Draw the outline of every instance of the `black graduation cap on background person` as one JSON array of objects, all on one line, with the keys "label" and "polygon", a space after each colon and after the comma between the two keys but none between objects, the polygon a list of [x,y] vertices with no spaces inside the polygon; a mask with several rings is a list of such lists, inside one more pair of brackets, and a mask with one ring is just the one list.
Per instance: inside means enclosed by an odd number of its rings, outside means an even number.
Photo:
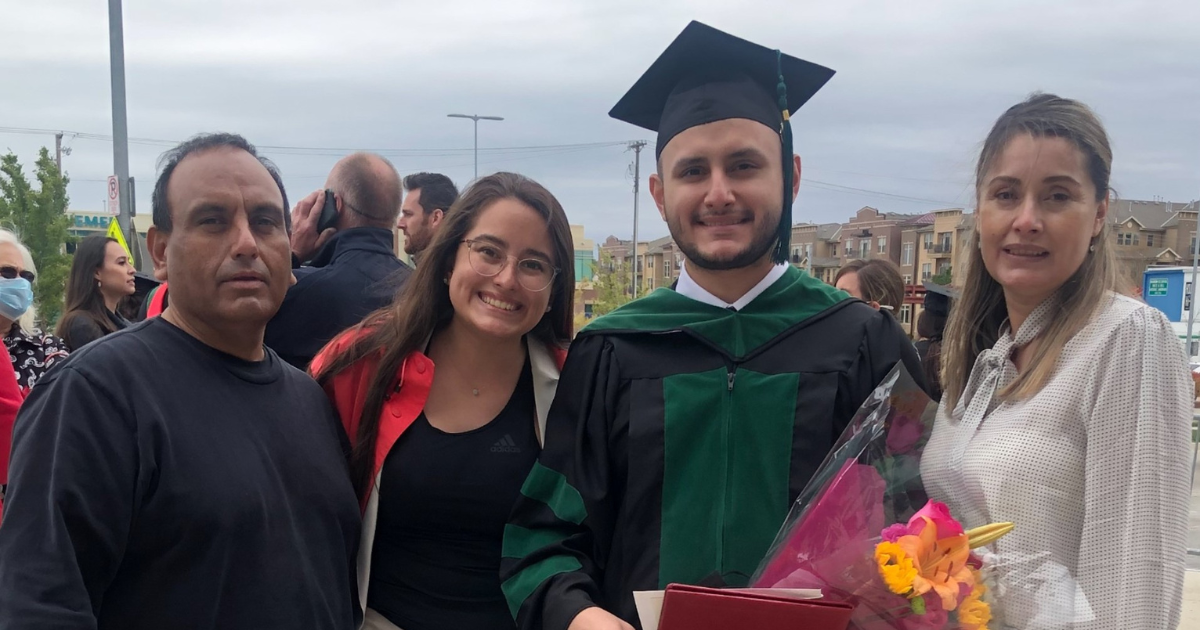
[{"label": "black graduation cap on background person", "polygon": [[952,300],[959,298],[959,292],[946,286],[930,282],[924,282],[923,286],[926,290],[924,298],[923,308],[927,311],[934,315],[939,315],[943,317],[948,317],[949,312]]},{"label": "black graduation cap on background person", "polygon": [[791,230],[792,180],[792,135],[789,116],[809,100],[834,74],[833,70],[742,39],[693,20],[677,37],[609,113],[611,117],[657,132],[656,159],[674,136],[689,128],[731,118],[755,120],[780,134],[781,141],[784,182],[782,217],[777,232],[779,241],[774,258],[777,263],[787,261]]}]

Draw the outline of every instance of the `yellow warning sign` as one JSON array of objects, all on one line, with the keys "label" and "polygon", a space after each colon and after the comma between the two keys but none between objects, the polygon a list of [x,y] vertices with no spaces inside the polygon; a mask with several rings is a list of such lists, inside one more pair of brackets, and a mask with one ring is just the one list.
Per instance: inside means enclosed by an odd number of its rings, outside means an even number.
[{"label": "yellow warning sign", "polygon": [[132,253],[120,228],[119,223],[114,216],[110,224],[107,232],[107,236],[117,241],[125,250],[131,260],[133,257]]}]

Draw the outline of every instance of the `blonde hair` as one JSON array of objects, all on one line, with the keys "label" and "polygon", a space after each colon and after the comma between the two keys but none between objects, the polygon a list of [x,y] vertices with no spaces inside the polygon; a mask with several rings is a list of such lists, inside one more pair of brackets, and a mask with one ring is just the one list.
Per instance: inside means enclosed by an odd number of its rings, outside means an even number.
[{"label": "blonde hair", "polygon": [[[1088,173],[1094,185],[1097,203],[1106,203],[1109,191],[1112,157],[1109,140],[1101,122],[1092,110],[1080,102],[1048,94],[1035,93],[1026,100],[1010,108],[995,123],[984,144],[976,169],[977,208],[986,174],[1012,138],[1024,134],[1038,138],[1053,137],[1068,140],[1083,154]],[[1119,291],[1120,283],[1110,237],[1109,221],[1105,220],[1081,266],[1057,291],[1058,313],[1037,337],[1038,343],[1028,363],[1014,381],[998,393],[999,398],[1008,400],[1028,398],[1041,390],[1053,375],[1061,351],[1075,333],[1087,325],[1111,291]],[[941,375],[946,403],[952,410],[963,394],[976,359],[982,351],[994,346],[1008,314],[1002,287],[988,272],[983,263],[977,221],[969,240],[969,251],[962,296],[953,305],[944,336]]]},{"label": "blonde hair", "polygon": [[[13,245],[19,252],[22,258],[22,266],[26,270],[36,274],[37,270],[30,251],[21,241],[15,233],[9,230],[0,228],[0,243],[7,243]],[[27,332],[35,329],[37,315],[35,306],[31,304],[29,308],[17,321],[21,328]],[[7,335],[8,330],[0,331],[0,337]]]}]

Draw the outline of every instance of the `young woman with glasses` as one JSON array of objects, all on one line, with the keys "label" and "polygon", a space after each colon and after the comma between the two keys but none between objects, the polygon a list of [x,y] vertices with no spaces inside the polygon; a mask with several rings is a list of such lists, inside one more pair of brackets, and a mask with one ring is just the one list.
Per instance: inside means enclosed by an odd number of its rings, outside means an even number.
[{"label": "young woman with glasses", "polygon": [[525,479],[537,458],[573,319],[573,248],[568,221],[559,202],[542,186],[518,174],[499,173],[477,180],[450,209],[416,271],[394,303],[333,341],[314,361],[310,369],[332,399],[352,443],[350,470],[365,513],[359,559],[359,593],[366,612],[365,628],[417,630],[439,628],[514,629],[498,577],[504,526]]}]

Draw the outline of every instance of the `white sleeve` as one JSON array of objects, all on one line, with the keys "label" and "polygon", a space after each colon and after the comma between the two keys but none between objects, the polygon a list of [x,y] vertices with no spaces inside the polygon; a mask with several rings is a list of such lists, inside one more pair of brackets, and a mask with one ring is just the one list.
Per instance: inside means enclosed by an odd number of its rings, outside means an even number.
[{"label": "white sleeve", "polygon": [[1189,497],[1190,433],[1195,392],[1182,346],[1163,314],[1153,308],[1139,308],[1128,316],[1107,340],[1108,346],[1099,354],[1097,394],[1088,422],[1084,494],[1085,515],[1076,577],[1095,618],[1075,627],[1088,630],[1115,630],[1133,628],[1144,630],[1175,630],[1180,617]]}]

